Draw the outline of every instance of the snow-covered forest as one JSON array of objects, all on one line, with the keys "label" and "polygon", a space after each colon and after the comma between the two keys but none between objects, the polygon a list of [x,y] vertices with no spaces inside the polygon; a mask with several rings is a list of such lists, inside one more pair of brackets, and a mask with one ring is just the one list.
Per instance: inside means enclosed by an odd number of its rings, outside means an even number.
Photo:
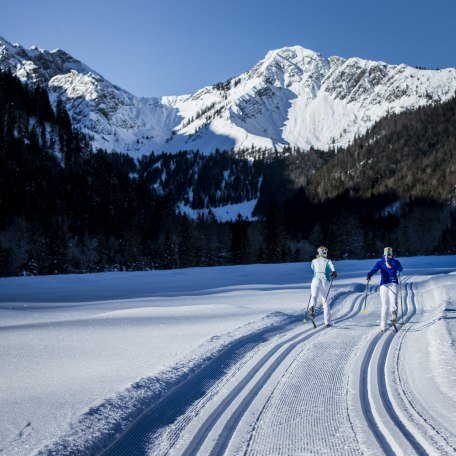
[{"label": "snow-covered forest", "polygon": [[394,244],[398,253],[403,255],[455,253],[456,239],[454,176],[456,172],[455,141],[455,100],[387,117],[347,148],[327,152],[286,148],[279,153],[254,148],[236,152],[216,151],[208,156],[187,150],[176,154],[150,154],[137,159],[125,154],[92,149],[87,138],[74,128],[62,102],[52,106],[44,89],[26,86],[8,72],[0,74],[0,157],[3,165],[0,177],[0,274],[4,276],[23,274],[44,274],[122,270],[164,269],[177,267],[303,261],[313,257],[315,244],[330,242],[335,259],[375,257],[383,243]]}]

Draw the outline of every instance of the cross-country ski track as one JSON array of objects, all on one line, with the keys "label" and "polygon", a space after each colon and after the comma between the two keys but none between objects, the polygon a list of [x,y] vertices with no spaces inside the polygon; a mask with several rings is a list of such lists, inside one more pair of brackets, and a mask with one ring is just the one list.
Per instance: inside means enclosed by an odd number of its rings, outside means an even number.
[{"label": "cross-country ski track", "polygon": [[422,300],[429,299],[429,293],[418,291],[411,277],[404,277],[402,286],[403,316],[399,307],[398,334],[391,329],[385,334],[380,333],[378,325],[380,307],[378,286],[371,286],[366,315],[361,313],[365,295],[359,286],[356,292],[335,294],[332,301],[333,327],[324,328],[321,312],[316,316],[317,330],[311,324],[291,319],[281,328],[255,333],[229,346],[201,370],[148,410],[103,454],[108,455],[239,455],[376,454],[397,455],[454,454],[456,450],[456,396],[448,382],[436,382],[431,374],[434,361],[427,356],[435,325],[442,317],[424,308]]},{"label": "cross-country ski track", "polygon": [[315,330],[309,318],[303,319],[309,297],[312,272],[308,264],[251,265],[159,271],[10,278],[0,279],[0,385],[0,456],[81,456],[142,455],[157,456],[438,455],[456,455],[456,256],[403,258],[397,328],[380,333],[380,289],[378,275],[369,284],[367,302],[365,274],[372,266],[372,260],[348,260],[335,263],[339,274],[330,291],[332,326],[325,328],[321,306],[317,307]]}]

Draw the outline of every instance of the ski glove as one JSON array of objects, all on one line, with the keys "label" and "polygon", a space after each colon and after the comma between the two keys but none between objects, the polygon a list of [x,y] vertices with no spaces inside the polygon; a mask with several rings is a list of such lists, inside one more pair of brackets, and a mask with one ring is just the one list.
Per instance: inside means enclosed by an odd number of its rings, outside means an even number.
[{"label": "ski glove", "polygon": [[367,275],[366,280],[369,281],[371,280],[371,276],[369,275]]},{"label": "ski glove", "polygon": [[335,279],[336,277],[337,279],[337,272],[336,271],[332,271],[331,276],[332,277]]}]

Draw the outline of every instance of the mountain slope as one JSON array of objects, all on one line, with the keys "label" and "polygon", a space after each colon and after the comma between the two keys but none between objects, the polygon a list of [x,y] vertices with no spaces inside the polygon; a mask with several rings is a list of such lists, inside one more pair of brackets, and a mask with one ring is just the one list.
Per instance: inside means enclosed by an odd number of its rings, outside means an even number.
[{"label": "mountain slope", "polygon": [[337,154],[314,174],[307,187],[308,194],[316,201],[335,198],[345,192],[367,199],[375,195],[393,193],[404,200],[411,198],[427,198],[443,202],[454,202],[456,198],[455,176],[456,172],[456,132],[454,128],[456,121],[456,96],[444,103],[386,117],[381,120],[363,136],[355,140],[353,144],[345,149],[340,149]]},{"label": "mountain slope", "polygon": [[[63,51],[57,50],[51,52],[33,47],[28,50],[16,44],[12,45],[0,37],[0,68],[4,70],[8,69],[24,82],[47,85],[51,101],[61,97],[65,102],[73,124],[92,137],[93,146],[124,151],[140,151],[142,141],[149,141],[153,138],[158,143],[165,141],[174,125],[179,122],[178,111],[166,102],[156,98],[139,98],[112,84],[95,71]],[[169,97],[169,101],[174,101],[176,97]]]},{"label": "mountain slope", "polygon": [[139,98],[112,84],[99,74],[61,50],[49,52],[35,48],[26,49],[0,38],[0,68],[9,69],[24,81],[47,84],[52,99],[63,97],[74,124],[90,135],[94,146],[128,152],[133,155],[158,151],[198,150],[209,153],[217,149],[230,149],[263,148],[281,150],[285,145],[307,149],[314,147],[324,150],[347,145],[386,115],[414,109],[424,105],[446,101],[454,95],[456,88],[456,69],[428,70],[364,60],[358,58],[324,57],[315,52],[296,46],[271,51],[250,70],[225,82],[206,87],[191,95],[156,98]]}]

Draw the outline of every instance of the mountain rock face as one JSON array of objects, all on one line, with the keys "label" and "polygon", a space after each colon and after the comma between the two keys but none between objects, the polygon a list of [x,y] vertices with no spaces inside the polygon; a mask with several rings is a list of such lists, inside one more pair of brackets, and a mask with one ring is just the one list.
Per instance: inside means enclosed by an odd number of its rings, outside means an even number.
[{"label": "mountain rock face", "polygon": [[52,102],[62,97],[74,124],[89,135],[94,146],[128,153],[134,156],[152,152],[175,152],[179,150],[198,150],[208,153],[217,149],[238,149],[262,148],[280,150],[286,146],[308,149],[312,147],[324,150],[347,145],[388,113],[397,113],[450,99],[456,92],[456,69],[430,70],[418,69],[404,65],[393,65],[356,58],[324,57],[315,52],[296,46],[271,51],[250,70],[225,82],[206,87],[191,95],[156,98],[139,98],[112,84],[99,74],[60,49],[51,52],[34,47],[27,49],[0,38],[0,69],[9,69],[23,81],[47,86]]}]

